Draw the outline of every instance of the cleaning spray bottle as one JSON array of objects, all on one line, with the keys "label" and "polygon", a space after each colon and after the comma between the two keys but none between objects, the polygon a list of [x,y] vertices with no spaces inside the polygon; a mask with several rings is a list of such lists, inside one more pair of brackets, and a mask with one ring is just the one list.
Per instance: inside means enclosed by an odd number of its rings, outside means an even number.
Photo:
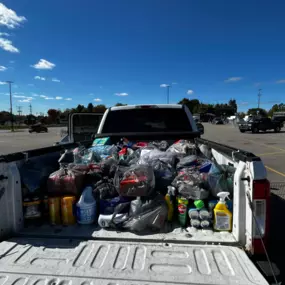
[{"label": "cleaning spray bottle", "polygon": [[232,214],[229,210],[226,205],[225,199],[229,196],[230,193],[228,192],[221,192],[217,194],[220,199],[214,209],[214,230],[221,231],[231,231],[232,227]]}]

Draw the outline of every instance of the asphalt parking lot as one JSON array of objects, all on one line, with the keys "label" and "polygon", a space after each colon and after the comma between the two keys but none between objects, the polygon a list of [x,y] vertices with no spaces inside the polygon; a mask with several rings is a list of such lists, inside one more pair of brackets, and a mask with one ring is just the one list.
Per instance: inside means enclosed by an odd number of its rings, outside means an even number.
[{"label": "asphalt parking lot", "polygon": [[52,145],[61,139],[60,133],[62,128],[58,127],[59,128],[49,128],[47,133],[34,133],[30,134],[27,129],[17,131],[13,132],[6,130],[0,130],[0,154],[7,154],[17,152],[24,151],[36,148],[47,147]]},{"label": "asphalt parking lot", "polygon": [[203,138],[214,141],[240,149],[251,152],[261,158],[265,165],[268,173],[268,179],[272,182],[285,182],[285,165],[284,161],[285,157],[285,128],[280,133],[268,132],[261,132],[257,134],[253,134],[250,132],[244,133],[240,133],[239,129],[230,124],[224,125],[214,125],[206,123],[203,123],[205,129],[205,133]]}]

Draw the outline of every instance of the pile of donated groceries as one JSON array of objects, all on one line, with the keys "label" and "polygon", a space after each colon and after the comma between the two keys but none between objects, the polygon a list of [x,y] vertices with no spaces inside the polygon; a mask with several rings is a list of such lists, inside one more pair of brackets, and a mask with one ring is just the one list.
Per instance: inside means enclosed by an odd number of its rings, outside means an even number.
[{"label": "pile of donated groceries", "polygon": [[225,165],[218,165],[212,157],[206,157],[194,143],[186,140],[180,140],[169,146],[167,141],[143,142],[132,142],[123,137],[117,144],[111,144],[110,138],[96,138],[90,148],[80,147],[73,149],[67,149],[56,163],[40,162],[46,164],[39,169],[38,161],[29,161],[23,164],[20,169],[22,180],[23,206],[23,213],[26,223],[49,223],[53,225],[61,225],[70,226],[77,223],[84,225],[88,224],[108,229],[118,229],[141,234],[165,231],[166,223],[178,227],[191,227],[197,229],[209,229],[217,231],[231,231],[232,223],[233,176],[235,171],[233,167]]}]

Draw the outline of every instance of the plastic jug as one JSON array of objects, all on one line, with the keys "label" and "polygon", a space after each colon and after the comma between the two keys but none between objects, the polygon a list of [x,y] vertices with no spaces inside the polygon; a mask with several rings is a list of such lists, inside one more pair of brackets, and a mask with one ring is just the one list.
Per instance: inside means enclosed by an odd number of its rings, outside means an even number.
[{"label": "plastic jug", "polygon": [[90,224],[94,223],[96,214],[96,201],[93,196],[92,193],[92,187],[88,186],[84,190],[79,200],[76,205],[77,218],[77,222],[80,224]]}]

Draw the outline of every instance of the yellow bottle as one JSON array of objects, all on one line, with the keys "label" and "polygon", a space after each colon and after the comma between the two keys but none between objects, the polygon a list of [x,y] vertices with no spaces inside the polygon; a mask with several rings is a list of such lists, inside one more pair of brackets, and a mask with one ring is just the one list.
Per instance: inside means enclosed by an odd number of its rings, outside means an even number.
[{"label": "yellow bottle", "polygon": [[220,199],[219,202],[217,204],[214,209],[214,230],[219,231],[231,231],[232,229],[232,214],[228,209],[226,205],[225,199],[227,198],[230,193],[228,192],[221,192],[217,194]]}]

